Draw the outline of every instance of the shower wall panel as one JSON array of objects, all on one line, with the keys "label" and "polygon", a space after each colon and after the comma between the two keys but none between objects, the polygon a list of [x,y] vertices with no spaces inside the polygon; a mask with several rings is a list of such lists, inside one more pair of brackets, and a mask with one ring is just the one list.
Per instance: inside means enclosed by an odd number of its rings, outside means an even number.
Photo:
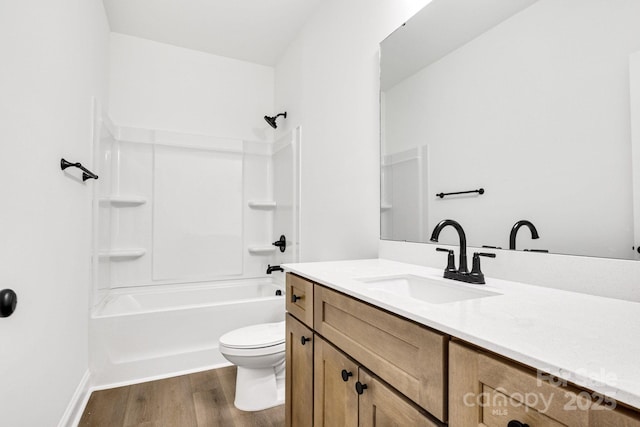
[{"label": "shower wall panel", "polygon": [[[153,153],[154,147],[150,144],[124,141],[116,141],[113,153],[114,171],[112,178],[113,193],[111,198],[112,202],[106,204],[111,206],[111,250],[116,252],[131,250],[144,250],[148,252],[151,242],[152,223]],[[137,258],[117,257],[110,257],[111,275],[111,281],[122,286],[132,286],[148,280],[151,267],[151,260],[149,256],[142,256]],[[129,198],[133,199],[138,198],[145,201],[143,204],[117,202]]]},{"label": "shower wall panel", "polygon": [[242,238],[243,162],[241,153],[228,153],[178,147],[156,146],[154,162],[153,223],[153,280],[204,280],[242,274]]},{"label": "shower wall panel", "polygon": [[300,207],[299,164],[301,131],[299,127],[279,138],[275,143],[272,157],[273,165],[273,192],[276,205],[274,216],[274,222],[273,239],[275,240],[281,235],[286,235],[287,247],[285,252],[276,251],[275,262],[279,264],[297,262],[299,258],[299,215]]},{"label": "shower wall panel", "polygon": [[[97,215],[94,219],[94,252],[97,254],[107,252],[111,247],[111,234],[110,226],[112,214],[112,210],[110,204],[105,202],[106,196],[113,193],[112,187],[113,167],[113,153],[116,142],[112,134],[107,128],[100,123],[99,130],[96,153],[96,164],[100,179],[95,182],[94,188],[95,194],[94,207],[94,211]],[[96,290],[109,290],[111,282],[111,266],[108,258],[96,256],[96,261],[94,271],[94,281],[96,285]],[[96,116],[94,120],[98,121],[100,116]]]}]

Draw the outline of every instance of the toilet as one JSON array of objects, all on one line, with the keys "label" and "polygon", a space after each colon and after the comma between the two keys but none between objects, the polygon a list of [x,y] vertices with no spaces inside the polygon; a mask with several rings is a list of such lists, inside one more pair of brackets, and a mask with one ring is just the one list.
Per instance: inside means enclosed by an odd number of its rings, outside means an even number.
[{"label": "toilet", "polygon": [[219,351],[227,360],[237,366],[236,389],[234,405],[239,409],[245,411],[258,411],[279,405],[284,403],[285,386],[284,382],[285,372],[285,321],[280,322],[259,324],[233,330],[223,335],[219,340]]}]

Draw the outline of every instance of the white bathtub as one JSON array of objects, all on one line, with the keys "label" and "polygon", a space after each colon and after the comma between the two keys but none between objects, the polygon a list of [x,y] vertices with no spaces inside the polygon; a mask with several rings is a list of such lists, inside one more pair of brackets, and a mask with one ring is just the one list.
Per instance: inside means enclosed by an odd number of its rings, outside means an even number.
[{"label": "white bathtub", "polygon": [[90,360],[93,386],[97,388],[102,388],[211,368],[228,364],[218,350],[218,338],[227,331],[252,324],[284,320],[285,307],[284,296],[276,296],[276,290],[284,291],[283,287],[275,284],[269,279],[231,281],[194,285],[181,285],[113,290],[94,308],[90,324]]}]

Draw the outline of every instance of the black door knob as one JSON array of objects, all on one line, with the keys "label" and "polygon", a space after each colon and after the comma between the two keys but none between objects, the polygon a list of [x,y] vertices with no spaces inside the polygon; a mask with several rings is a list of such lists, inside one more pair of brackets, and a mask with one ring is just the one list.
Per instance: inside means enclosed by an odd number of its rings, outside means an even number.
[{"label": "black door knob", "polygon": [[3,289],[0,293],[0,318],[9,317],[15,311],[17,303],[17,295],[13,290],[9,289]]},{"label": "black door knob", "polygon": [[508,423],[507,427],[529,427],[529,425],[525,423],[521,423],[521,422],[516,420],[512,420]]},{"label": "black door knob", "polygon": [[311,341],[311,338],[309,338],[302,336],[301,339],[301,344],[304,345],[307,343],[305,342]]},{"label": "black door knob", "polygon": [[369,387],[365,384],[360,383],[362,382],[357,381],[355,385],[356,390],[357,394],[361,395],[365,392],[363,391]]},{"label": "black door knob", "polygon": [[347,382],[349,378],[349,377],[353,376],[353,373],[348,371],[344,369],[341,371],[341,376],[343,381]]},{"label": "black door knob", "polygon": [[301,299],[303,297],[298,296],[294,294],[292,294],[291,298],[291,302],[294,303]]}]

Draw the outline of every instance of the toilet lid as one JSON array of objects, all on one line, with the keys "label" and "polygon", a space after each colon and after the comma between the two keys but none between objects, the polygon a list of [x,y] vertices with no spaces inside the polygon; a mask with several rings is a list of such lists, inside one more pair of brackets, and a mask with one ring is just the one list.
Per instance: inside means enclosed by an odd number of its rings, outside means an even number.
[{"label": "toilet lid", "polygon": [[281,322],[261,324],[240,328],[229,332],[223,335],[219,340],[222,345],[235,348],[258,348],[272,346],[280,344],[285,341],[285,321]]}]

